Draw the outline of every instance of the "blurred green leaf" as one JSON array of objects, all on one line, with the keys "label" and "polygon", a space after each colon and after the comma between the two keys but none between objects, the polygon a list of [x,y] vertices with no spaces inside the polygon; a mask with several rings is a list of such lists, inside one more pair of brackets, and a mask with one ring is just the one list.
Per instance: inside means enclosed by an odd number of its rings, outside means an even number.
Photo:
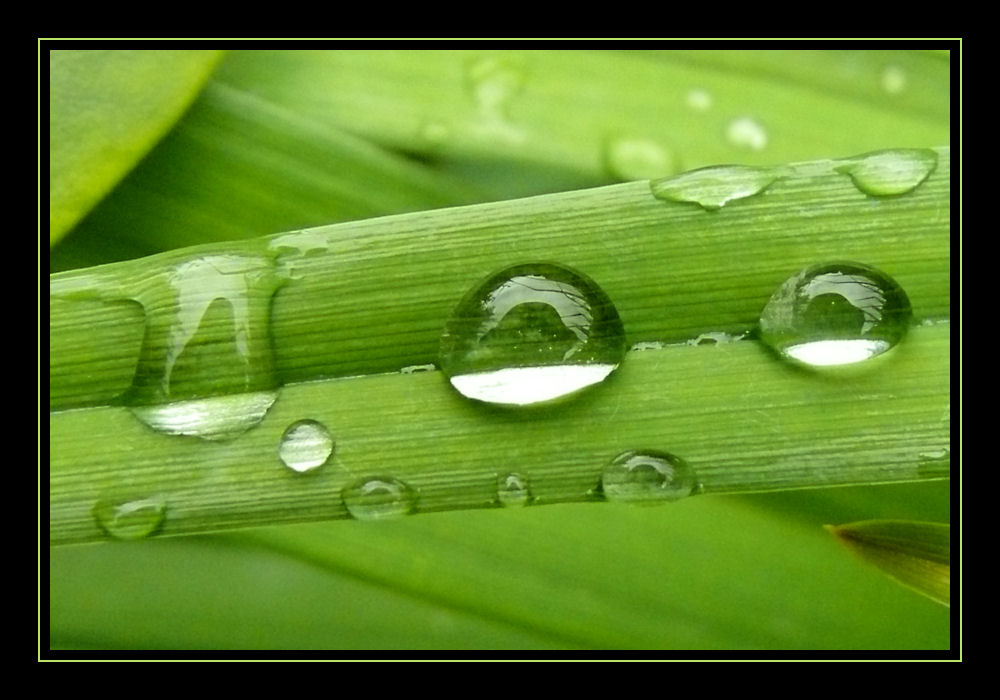
[{"label": "blurred green leaf", "polygon": [[50,244],[58,241],[115,185],[172,126],[198,93],[222,55],[221,51],[81,50],[58,50],[49,51],[49,96]]}]

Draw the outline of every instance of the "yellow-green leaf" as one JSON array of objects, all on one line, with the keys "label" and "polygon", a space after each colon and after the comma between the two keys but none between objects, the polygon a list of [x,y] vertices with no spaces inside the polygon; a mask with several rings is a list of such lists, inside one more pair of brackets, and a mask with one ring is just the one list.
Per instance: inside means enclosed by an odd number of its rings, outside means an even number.
[{"label": "yellow-green leaf", "polygon": [[50,245],[74,226],[142,157],[169,129],[181,115],[201,88],[221,56],[221,51],[75,50],[54,50],[49,53],[50,95]]},{"label": "yellow-green leaf", "polygon": [[894,579],[942,604],[950,607],[950,524],[885,520],[873,520],[828,527],[833,534],[864,559],[876,565]]}]

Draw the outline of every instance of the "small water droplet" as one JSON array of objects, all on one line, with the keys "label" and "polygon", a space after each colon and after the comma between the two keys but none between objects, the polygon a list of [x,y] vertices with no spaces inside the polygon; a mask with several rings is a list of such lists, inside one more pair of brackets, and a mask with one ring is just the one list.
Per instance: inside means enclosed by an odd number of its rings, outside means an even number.
[{"label": "small water droplet", "polygon": [[411,513],[416,508],[417,494],[410,486],[399,480],[391,478],[373,477],[358,481],[344,489],[342,495],[344,504],[351,516],[359,520],[374,520],[398,517]]},{"label": "small water droplet", "polygon": [[726,138],[734,146],[755,151],[762,151],[768,144],[768,135],[766,129],[756,120],[750,117],[740,117],[731,121],[726,128]]},{"label": "small water droplet", "polygon": [[424,372],[434,371],[436,368],[434,364],[424,364],[420,365],[413,365],[401,368],[400,373],[405,374],[410,374]]},{"label": "small water droplet", "polygon": [[605,167],[614,178],[624,181],[647,179],[671,175],[679,170],[677,157],[672,150],[654,140],[641,138],[616,138],[606,142],[604,150]]},{"label": "small water droplet", "polygon": [[717,210],[732,201],[746,198],[759,194],[778,179],[780,175],[775,169],[731,165],[733,166],[715,166],[694,170],[672,177],[650,182],[653,196],[663,200],[698,204],[707,210]]},{"label": "small water droplet", "polygon": [[626,349],[623,325],[612,302],[593,280],[562,265],[538,263],[510,267],[492,275],[465,296],[446,323],[442,336],[440,367],[455,388],[466,397],[493,404],[523,406],[560,398],[604,380],[622,362]]},{"label": "small water droplet", "polygon": [[300,473],[314,470],[323,465],[327,462],[334,449],[334,441],[327,428],[322,424],[314,420],[306,419],[295,422],[286,429],[280,441],[278,451],[280,459],[289,468]]},{"label": "small water droplet", "polygon": [[514,61],[499,57],[488,57],[472,62],[468,67],[466,73],[466,84],[477,107],[480,122],[472,129],[485,138],[505,140],[510,143],[522,143],[526,138],[524,131],[513,125],[510,118],[510,106],[514,98],[521,90],[525,82],[526,74],[524,67]]},{"label": "small water droplet", "polygon": [[690,90],[686,96],[686,104],[692,109],[699,111],[707,111],[712,105],[713,99],[710,93],[703,89],[696,88]]},{"label": "small water droplet", "polygon": [[451,136],[451,129],[443,123],[437,122],[426,122],[420,128],[419,134],[421,139],[429,146],[436,147],[446,142]]},{"label": "small water droplet", "polygon": [[696,337],[687,341],[691,345],[713,345],[734,343],[743,340],[747,334],[734,335],[723,331],[712,331],[700,334]]},{"label": "small water droplet", "polygon": [[665,348],[666,344],[660,341],[641,341],[634,344],[630,349],[634,351],[659,350]]},{"label": "small water droplet", "polygon": [[501,505],[510,507],[523,506],[527,505],[533,500],[532,497],[527,477],[517,473],[509,473],[498,477],[497,496]]},{"label": "small water droplet", "polygon": [[891,65],[884,68],[881,75],[880,81],[882,89],[889,95],[896,95],[902,93],[906,88],[908,80],[906,72],[901,66]]},{"label": "small water droplet", "polygon": [[165,519],[167,506],[165,496],[154,496],[149,498],[135,499],[117,499],[103,498],[96,503],[93,512],[98,525],[111,537],[124,540],[138,540],[155,533],[162,525]]},{"label": "small water droplet", "polygon": [[871,267],[854,263],[830,263],[806,268],[782,284],[763,309],[760,320],[760,332],[762,340],[784,357],[814,367],[849,364],[863,361],[881,354],[896,346],[906,334],[912,319],[911,305],[903,289],[888,275]]},{"label": "small water droplet", "polygon": [[915,189],[930,176],[937,164],[938,158],[937,153],[930,149],[892,149],[865,154],[846,160],[844,164],[836,167],[836,171],[850,176],[856,187],[864,193],[873,196],[891,196],[905,194]]},{"label": "small water droplet", "polygon": [[619,455],[604,469],[601,479],[601,488],[607,500],[632,503],[656,503],[679,500],[696,492],[700,488],[694,471],[686,462],[669,453],[653,451],[628,451]]},{"label": "small water droplet", "polygon": [[950,450],[946,448],[934,450],[919,455],[918,460],[917,473],[922,478],[946,478],[950,476]]}]

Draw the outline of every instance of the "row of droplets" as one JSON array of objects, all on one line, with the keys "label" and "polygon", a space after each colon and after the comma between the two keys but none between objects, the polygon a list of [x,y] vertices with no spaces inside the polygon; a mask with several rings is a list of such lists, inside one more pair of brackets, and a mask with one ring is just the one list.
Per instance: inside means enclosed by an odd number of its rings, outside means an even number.
[{"label": "row of droplets", "polygon": [[[678,500],[701,490],[691,467],[678,457],[658,451],[628,451],[617,456],[603,470],[599,484],[589,495],[623,503],[653,504]],[[389,476],[362,478],[345,487],[341,493],[343,505],[351,517],[360,520],[381,520],[403,516],[414,512],[418,508],[419,491],[403,481]],[[99,526],[108,536],[123,540],[137,540],[158,533],[168,516],[168,499],[163,494],[148,498],[127,500],[101,499],[96,505],[93,512]],[[325,426],[315,420],[301,420],[289,427],[282,437],[278,451],[280,459],[288,469],[298,473],[314,472],[329,462],[334,450],[334,440]],[[520,507],[532,504],[535,500],[528,476],[511,471],[497,477],[495,503],[504,507]]]},{"label": "row of droplets", "polygon": [[[561,399],[604,380],[619,366],[627,351],[624,329],[615,306],[594,280],[563,265],[546,263],[513,266],[494,274],[466,295],[447,322],[441,340],[440,368],[458,393],[477,402],[505,406],[527,406]],[[759,337],[783,357],[798,364],[815,367],[860,362],[884,353],[899,343],[911,323],[912,311],[904,290],[885,273],[858,263],[832,263],[806,268],[783,283],[765,306],[759,321]],[[623,452],[604,469],[597,493],[612,501],[657,502],[676,500],[702,490],[692,467],[674,454],[645,450]],[[417,507],[417,491],[394,477],[365,478],[342,489],[345,509],[356,519],[373,519],[410,513]],[[136,540],[161,528],[168,507],[164,496],[121,502],[101,500],[93,511],[102,530],[115,537]],[[280,438],[277,455],[287,468],[298,473],[313,472],[329,462],[336,442],[321,422],[306,418],[290,425]],[[527,505],[533,499],[526,475],[511,473],[498,477],[497,502],[502,505]]]},{"label": "row of droplets", "polygon": [[[479,122],[476,128],[482,137],[520,145],[527,141],[527,132],[512,119],[511,112],[516,96],[523,91],[526,80],[526,68],[517,62],[498,57],[488,57],[469,63],[466,72],[467,86],[477,108]],[[659,139],[629,135],[609,138],[604,141],[602,158],[609,173],[620,180],[633,180],[670,175],[681,170],[680,159],[672,148]],[[726,123],[723,135],[728,144],[737,149],[760,152],[767,147],[770,137],[766,126],[755,116],[745,114],[735,116]],[[898,96],[907,89],[908,79],[905,69],[897,65],[886,65],[876,80],[884,93],[890,96]],[[687,109],[697,113],[705,113],[712,109],[715,101],[710,91],[700,87],[693,87],[684,95],[683,102]],[[447,141],[450,129],[442,123],[430,122],[423,125],[421,132],[424,139],[432,145]]]},{"label": "row of droplets", "polygon": [[[623,326],[614,304],[594,280],[568,267],[550,262],[512,266],[491,275],[462,299],[444,326],[438,367],[462,396],[487,404],[518,407],[554,402],[603,381],[622,363],[628,349]],[[862,362],[891,350],[902,340],[913,318],[910,303],[902,287],[882,271],[859,263],[836,262],[807,267],[783,282],[763,308],[757,329],[758,337],[781,357],[799,365],[817,367]],[[604,472],[598,492],[612,501],[670,501],[701,490],[690,466],[668,452],[640,451],[620,454]],[[777,170],[727,166],[700,170],[650,183],[655,197],[696,204],[710,210],[762,191],[782,175]],[[928,177],[938,159],[933,150],[907,149],[868,154],[841,162],[835,169],[850,176],[857,187],[871,196],[892,196],[911,191]],[[418,494],[405,483],[392,478],[368,478],[345,488],[341,496],[350,515],[364,520],[413,511]],[[110,535],[125,538],[138,538],[159,530],[166,515],[165,497],[124,501],[101,500],[93,509],[99,524]],[[335,441],[322,423],[304,419],[288,427],[281,439],[277,454],[286,466],[296,472],[312,472],[330,461]],[[139,417],[157,429],[146,413],[171,422],[169,432],[184,434],[191,402],[133,407]],[[504,505],[526,504],[533,501],[526,476],[514,473],[498,477],[497,502]],[[241,405],[236,412],[256,425],[273,402],[274,392],[246,393],[246,397],[264,396],[254,413]],[[232,437],[249,427],[243,423],[214,437]],[[434,368],[422,365],[409,371]]]}]

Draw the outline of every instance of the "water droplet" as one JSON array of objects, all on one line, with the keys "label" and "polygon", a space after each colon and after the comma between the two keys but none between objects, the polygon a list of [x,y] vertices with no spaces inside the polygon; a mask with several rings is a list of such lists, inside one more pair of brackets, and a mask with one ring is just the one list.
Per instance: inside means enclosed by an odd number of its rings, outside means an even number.
[{"label": "water droplet", "polygon": [[287,428],[282,436],[278,449],[279,457],[286,466],[297,472],[306,472],[316,469],[326,463],[333,451],[334,443],[332,436],[324,425],[314,420],[305,419],[295,422]]},{"label": "water droplet", "polygon": [[687,341],[688,345],[714,345],[734,343],[743,340],[747,334],[734,335],[723,331],[712,331],[700,334],[696,337]]},{"label": "water droplet", "polygon": [[478,110],[479,122],[471,128],[482,137],[494,140],[500,139],[515,144],[524,142],[526,138],[525,132],[512,124],[510,117],[510,106],[514,98],[521,90],[525,81],[526,72],[522,66],[505,58],[489,57],[470,63],[466,72],[466,84],[471,93]]},{"label": "water droplet", "polygon": [[637,180],[668,176],[679,170],[677,157],[672,150],[653,140],[640,138],[617,138],[606,142],[604,152],[605,166],[612,176],[623,181]]},{"label": "water droplet", "polygon": [[757,121],[750,117],[740,117],[731,121],[726,128],[726,138],[734,146],[755,151],[761,151],[767,146],[768,136],[764,127]]},{"label": "water droplet", "polygon": [[908,79],[905,70],[899,66],[891,65],[885,68],[882,72],[880,80],[882,89],[889,95],[895,95],[899,94],[905,90],[907,85]]},{"label": "water droplet", "polygon": [[504,506],[524,506],[529,504],[533,500],[530,490],[527,477],[517,473],[509,473],[498,477],[497,496],[500,503]]},{"label": "water droplet", "polygon": [[666,348],[666,344],[660,341],[641,341],[634,344],[630,349],[633,351],[660,350]]},{"label": "water droplet", "polygon": [[679,500],[697,491],[699,487],[694,471],[687,463],[675,456],[664,452],[648,451],[628,451],[619,455],[604,469],[601,479],[601,489],[608,500],[633,503],[655,503]]},{"label": "water droplet", "polygon": [[222,440],[236,437],[260,423],[278,396],[278,391],[263,391],[250,393],[211,397],[152,405],[139,405],[129,407],[133,414],[153,429],[164,434],[196,436],[208,440]]},{"label": "water droplet", "polygon": [[686,104],[692,109],[699,111],[706,111],[712,106],[713,100],[711,94],[702,89],[695,88],[690,90],[686,96]]},{"label": "water droplet", "polygon": [[220,254],[191,258],[178,263],[166,273],[136,281],[136,298],[146,309],[146,327],[142,350],[133,382],[124,399],[135,415],[155,430],[171,434],[194,435],[207,439],[229,438],[252,427],[261,421],[277,395],[278,383],[275,373],[270,327],[270,309],[273,294],[283,282],[269,258]]},{"label": "water droplet", "polygon": [[865,154],[846,160],[844,164],[836,167],[836,171],[850,176],[857,188],[866,194],[874,196],[889,196],[905,194],[917,188],[934,170],[938,161],[937,153],[930,149],[892,149]]},{"label": "water droplet", "polygon": [[342,496],[344,504],[351,516],[359,520],[373,520],[397,517],[411,513],[416,508],[417,494],[410,486],[396,479],[376,477],[363,479],[344,489]]},{"label": "water droplet", "polygon": [[423,364],[421,365],[413,365],[401,368],[400,372],[403,374],[410,374],[437,370],[434,364]]},{"label": "water droplet", "polygon": [[111,537],[124,540],[138,540],[155,533],[163,524],[166,514],[166,498],[161,496],[131,500],[101,499],[96,503],[93,512],[98,525]]},{"label": "water droplet", "polygon": [[760,332],[762,340],[783,356],[809,366],[826,366],[856,363],[884,353],[899,343],[907,331],[912,319],[911,305],[903,289],[887,275],[871,267],[854,263],[830,263],[807,268],[787,280],[773,295],[763,310],[760,319]]},{"label": "water droplet", "polygon": [[466,397],[489,403],[505,405],[529,405],[562,397],[602,381],[619,365],[626,351],[624,328],[613,303],[593,280],[564,266],[548,263],[513,266],[492,275],[465,296],[446,323],[442,337],[440,367],[456,389]]},{"label": "water droplet", "polygon": [[669,201],[695,203],[707,210],[716,210],[730,202],[759,194],[779,178],[780,174],[774,169],[732,165],[734,166],[714,166],[690,171],[673,177],[652,181],[651,188],[653,195],[658,198]]},{"label": "water droplet", "polygon": [[922,478],[946,478],[950,477],[950,450],[946,448],[934,450],[919,455],[918,460],[917,473]]}]

